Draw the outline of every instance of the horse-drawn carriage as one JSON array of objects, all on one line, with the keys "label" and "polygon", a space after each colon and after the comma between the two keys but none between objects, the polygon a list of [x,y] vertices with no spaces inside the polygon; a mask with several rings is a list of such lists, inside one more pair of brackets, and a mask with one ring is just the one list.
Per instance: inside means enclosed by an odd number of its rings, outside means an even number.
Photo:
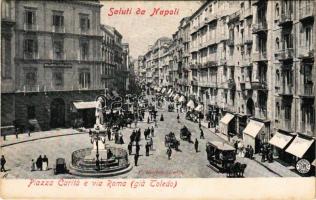
[{"label": "horse-drawn carriage", "polygon": [[191,141],[191,133],[185,125],[184,127],[180,129],[180,137],[182,140],[186,140]]},{"label": "horse-drawn carriage", "polygon": [[168,112],[173,112],[174,110],[174,105],[173,104],[169,104],[168,107]]},{"label": "horse-drawn carriage", "polygon": [[235,148],[225,143],[221,142],[211,141],[213,142],[208,142],[206,145],[207,158],[211,166],[213,167],[220,172],[227,173],[229,178],[230,177],[243,177],[244,171],[247,165],[246,164],[242,164],[238,162],[235,162],[236,158],[236,153]]},{"label": "horse-drawn carriage", "polygon": [[171,146],[169,147],[174,148],[177,150],[179,145],[180,145],[180,141],[176,139],[175,134],[172,132],[168,133],[170,134],[165,135],[165,146],[167,147]]}]

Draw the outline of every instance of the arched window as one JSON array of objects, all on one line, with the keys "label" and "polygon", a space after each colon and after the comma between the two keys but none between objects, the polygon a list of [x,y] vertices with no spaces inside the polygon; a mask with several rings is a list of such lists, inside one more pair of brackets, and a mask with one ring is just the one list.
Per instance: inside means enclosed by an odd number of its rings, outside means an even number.
[{"label": "arched window", "polygon": [[280,115],[280,106],[278,101],[276,104],[275,117],[277,119],[279,119]]},{"label": "arched window", "polygon": [[280,46],[280,42],[278,36],[276,39],[276,49],[279,50]]},{"label": "arched window", "polygon": [[280,73],[278,69],[276,71],[276,86],[279,86],[280,82]]},{"label": "arched window", "polygon": [[279,18],[279,5],[280,4],[276,3],[275,8],[275,13],[277,18]]}]

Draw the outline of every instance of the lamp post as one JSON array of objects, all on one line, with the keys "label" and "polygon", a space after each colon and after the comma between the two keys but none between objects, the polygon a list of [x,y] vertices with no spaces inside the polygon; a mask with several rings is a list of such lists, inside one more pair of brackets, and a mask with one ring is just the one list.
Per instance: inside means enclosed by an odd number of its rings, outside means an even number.
[{"label": "lamp post", "polygon": [[99,128],[97,125],[96,132],[96,139],[95,137],[96,145],[96,168],[98,172],[100,169],[99,153],[99,144],[98,146],[99,138]]}]

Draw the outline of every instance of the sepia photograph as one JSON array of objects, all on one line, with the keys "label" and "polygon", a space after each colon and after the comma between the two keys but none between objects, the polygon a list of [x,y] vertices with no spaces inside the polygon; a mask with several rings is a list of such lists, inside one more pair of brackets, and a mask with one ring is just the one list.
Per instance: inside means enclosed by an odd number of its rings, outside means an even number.
[{"label": "sepia photograph", "polygon": [[82,0],[1,0],[1,7],[1,166],[0,179],[2,183],[23,179],[25,188],[51,186],[82,187],[85,180],[95,180],[94,185],[121,188],[126,187],[177,188],[181,191],[181,180],[192,179],[210,181],[220,179],[231,183],[237,180],[252,181],[256,178],[291,178],[311,180],[315,178],[316,101],[315,32],[316,3],[312,0],[251,0],[227,1],[221,0],[181,1],[118,1]]}]

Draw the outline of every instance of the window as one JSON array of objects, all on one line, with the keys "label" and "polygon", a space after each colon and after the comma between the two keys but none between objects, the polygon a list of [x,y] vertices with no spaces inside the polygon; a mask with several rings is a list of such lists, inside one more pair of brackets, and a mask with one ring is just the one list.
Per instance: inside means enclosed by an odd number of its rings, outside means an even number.
[{"label": "window", "polygon": [[35,111],[35,106],[31,105],[30,105],[28,106],[27,107],[27,113],[28,119],[35,119],[36,118]]},{"label": "window", "polygon": [[1,72],[2,78],[11,78],[11,48],[10,50],[11,44],[11,37],[7,37],[3,34],[1,37],[1,64],[2,68]]},{"label": "window", "polygon": [[291,105],[286,105],[284,106],[285,116],[285,120],[291,120]]},{"label": "window", "polygon": [[53,72],[53,83],[55,87],[62,87],[64,83],[64,79],[63,74],[61,71],[55,71],[57,72]]},{"label": "window", "polygon": [[81,71],[79,74],[79,84],[81,89],[88,89],[90,86],[90,72],[88,71]]},{"label": "window", "polygon": [[37,76],[36,71],[30,70],[29,72],[29,70],[25,72],[25,85],[30,86],[35,86],[37,82]]},{"label": "window", "polygon": [[90,24],[89,15],[83,14],[81,14],[79,15],[80,19],[80,27],[81,31],[86,31],[90,29]]},{"label": "window", "polygon": [[275,8],[275,14],[278,19],[279,17],[279,5],[280,4],[276,3]]},{"label": "window", "polygon": [[306,47],[310,48],[309,49],[313,47],[311,46],[312,40],[312,30],[310,26],[309,26],[305,28],[305,43]]},{"label": "window", "polygon": [[35,10],[26,10],[25,13],[25,24],[30,25],[34,25],[36,22],[36,14]]},{"label": "window", "polygon": [[276,71],[276,86],[278,86],[279,88],[280,82],[280,73],[278,69]]},{"label": "window", "polygon": [[279,50],[280,46],[279,39],[277,36],[276,41],[276,49]]},{"label": "window", "polygon": [[285,49],[292,48],[293,48],[293,39],[291,34],[285,34],[283,35],[284,43],[284,47]]},{"label": "window", "polygon": [[62,27],[64,26],[64,17],[62,12],[53,12],[52,20],[52,24],[53,26]]},{"label": "window", "polygon": [[53,42],[53,47],[54,59],[63,59],[64,51],[63,51],[64,46],[63,42],[64,43],[62,39],[55,39]]},{"label": "window", "polygon": [[81,60],[88,60],[89,52],[89,42],[86,40],[81,40],[80,43],[80,56]]},{"label": "window", "polygon": [[275,118],[278,119],[279,119],[280,113],[280,106],[279,102],[276,103],[276,107]]},{"label": "window", "polygon": [[4,0],[3,2],[2,0],[2,18],[10,18],[10,4],[8,0]]},{"label": "window", "polygon": [[25,58],[31,58],[29,59],[35,58],[35,56],[37,53],[37,40],[35,39],[25,39],[24,42],[24,54]]}]

